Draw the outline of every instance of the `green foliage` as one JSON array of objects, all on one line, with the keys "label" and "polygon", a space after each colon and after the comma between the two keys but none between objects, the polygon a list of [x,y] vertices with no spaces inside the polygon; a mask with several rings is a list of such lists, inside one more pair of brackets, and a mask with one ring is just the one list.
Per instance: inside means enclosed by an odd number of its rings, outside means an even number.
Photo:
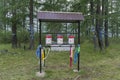
[{"label": "green foliage", "polygon": [[10,43],[11,41],[11,32],[9,31],[6,32],[0,31],[0,44],[3,43]]},{"label": "green foliage", "polygon": [[25,30],[22,29],[24,28],[18,30],[20,31],[17,31],[17,36],[19,44],[20,43],[28,43],[29,41],[29,32]]},{"label": "green foliage", "polygon": [[[82,12],[85,18],[84,22],[81,22],[81,34],[82,40],[81,38],[82,43],[84,40],[82,39],[86,39],[86,38],[90,40],[91,38],[91,34],[88,34],[86,35],[88,28],[89,30],[91,26],[95,26],[95,20],[98,18],[104,19],[108,18],[109,22],[109,30],[113,35],[116,34],[118,34],[114,36],[118,36],[118,35],[120,32],[120,26],[119,28],[120,22],[119,24],[120,20],[119,18],[120,14],[120,9],[119,4],[120,6],[120,1],[118,0],[109,0],[108,4],[106,3],[103,5],[107,5],[109,14],[107,15],[100,15],[96,16],[96,9],[97,1],[99,0],[93,0],[93,15],[91,14],[90,3],[91,0],[69,0],[71,1],[63,0],[43,0],[43,2],[38,0],[34,0],[34,11],[33,9],[34,14],[34,18],[36,18],[36,13],[39,11],[63,11],[68,12],[66,11],[78,12]],[[17,23],[17,25],[16,25],[18,29],[17,29],[19,33],[16,34],[18,34],[18,38],[19,42],[24,42],[24,37],[25,36],[21,36],[25,33],[26,36],[25,37],[27,37],[27,41],[25,41],[25,42],[29,42],[28,37],[29,37],[29,33],[25,31],[20,31],[22,27],[28,28],[29,20],[25,19],[29,17],[29,1],[31,0],[0,0],[0,30],[5,30],[5,27],[9,25],[9,28],[11,28],[13,23]],[[46,27],[45,30],[51,32],[56,32],[61,31],[65,32],[66,25],[57,23],[56,24],[52,23],[44,23],[43,27],[44,26]],[[76,32],[77,30],[76,28],[77,24],[71,24],[67,26],[68,30],[72,32]],[[35,33],[35,39],[36,42],[40,40],[38,40],[38,35],[39,34]],[[101,1],[99,4],[102,6],[102,0]],[[94,24],[92,23],[92,19],[94,19]],[[11,14],[11,16],[8,17],[8,14]],[[12,15],[15,13],[13,12],[16,12],[16,15]],[[102,24],[101,26],[104,28],[104,27]],[[34,24],[36,25],[36,21]],[[52,29],[55,28],[55,30]],[[3,41],[5,40],[3,39],[2,39]],[[9,42],[11,41],[6,41]],[[2,36],[1,38],[3,38]],[[3,36],[3,33],[2,34]],[[44,39],[43,40],[44,42]]]}]

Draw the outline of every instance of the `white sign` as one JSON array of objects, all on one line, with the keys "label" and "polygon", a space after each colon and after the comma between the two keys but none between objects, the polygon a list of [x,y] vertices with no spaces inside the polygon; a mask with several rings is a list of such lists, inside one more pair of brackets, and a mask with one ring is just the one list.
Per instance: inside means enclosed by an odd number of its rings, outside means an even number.
[{"label": "white sign", "polygon": [[74,44],[74,36],[69,36],[68,43],[70,44]]},{"label": "white sign", "polygon": [[57,44],[63,44],[63,36],[59,35],[57,37]]},{"label": "white sign", "polygon": [[[51,45],[51,51],[70,51],[70,46],[68,45],[64,45],[58,46],[60,45]],[[72,45],[72,49],[76,48],[75,47],[75,45]]]},{"label": "white sign", "polygon": [[51,35],[47,35],[46,38],[46,44],[52,44],[52,36]]}]

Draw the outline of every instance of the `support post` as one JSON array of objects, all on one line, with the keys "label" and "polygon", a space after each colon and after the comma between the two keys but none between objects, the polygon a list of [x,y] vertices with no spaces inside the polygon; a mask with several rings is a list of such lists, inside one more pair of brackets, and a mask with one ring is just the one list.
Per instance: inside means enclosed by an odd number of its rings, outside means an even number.
[{"label": "support post", "polygon": [[[44,52],[44,59],[46,55],[45,54],[45,49]],[[45,66],[45,58],[44,60],[44,68]]]},{"label": "support post", "polygon": [[72,66],[72,57],[71,54],[72,56],[71,50],[72,52],[72,46],[70,44],[70,69]]},{"label": "support post", "polygon": [[[78,48],[80,45],[80,21],[78,21]],[[78,55],[78,72],[80,69],[80,52]]]},{"label": "support post", "polygon": [[39,57],[40,60],[40,73],[42,73],[42,64],[41,60],[42,61],[41,48],[42,47],[41,42],[41,20],[39,20],[39,45],[41,45],[40,50],[40,59]]}]

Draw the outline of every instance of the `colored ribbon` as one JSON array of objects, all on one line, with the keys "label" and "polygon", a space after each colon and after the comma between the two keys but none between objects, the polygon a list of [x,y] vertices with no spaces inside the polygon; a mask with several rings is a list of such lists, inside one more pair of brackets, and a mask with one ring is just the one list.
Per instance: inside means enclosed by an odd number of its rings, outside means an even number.
[{"label": "colored ribbon", "polygon": [[72,63],[73,57],[73,50],[71,46],[70,49],[70,67],[72,67]]},{"label": "colored ribbon", "polygon": [[77,45],[79,46],[75,49],[74,60],[75,65],[78,59],[78,55],[80,52],[80,45]]},{"label": "colored ribbon", "polygon": [[39,59],[41,55],[41,54],[40,50],[41,46],[40,44],[37,48],[36,53],[36,55]]}]

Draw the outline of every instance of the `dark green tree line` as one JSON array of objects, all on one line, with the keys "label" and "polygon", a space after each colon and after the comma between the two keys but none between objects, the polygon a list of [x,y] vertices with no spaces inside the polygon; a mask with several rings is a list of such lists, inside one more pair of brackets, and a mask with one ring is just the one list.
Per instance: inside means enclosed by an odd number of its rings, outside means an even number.
[{"label": "dark green tree line", "polygon": [[[109,45],[109,39],[110,35],[111,37],[119,39],[120,31],[120,26],[119,28],[120,22],[119,24],[120,19],[119,16],[120,10],[119,5],[120,7],[120,1],[118,0],[68,0],[70,1],[64,0],[43,0],[45,1],[39,0],[0,0],[0,22],[0,30],[5,31],[7,30],[7,28],[12,30],[12,35],[11,37],[12,41],[12,45],[13,47],[17,47],[18,40],[17,37],[17,32],[19,28],[29,29],[30,31],[30,36],[29,41],[30,39],[30,44],[29,48],[32,49],[33,49],[34,45],[34,31],[35,27],[34,25],[36,24],[34,20],[36,17],[36,13],[39,11],[63,11],[68,12],[66,11],[77,12],[82,12],[85,18],[84,22],[81,23],[81,31],[82,35],[80,35],[86,37],[89,39],[94,35],[91,35],[91,29],[94,28],[97,36],[96,41],[101,51],[104,47],[108,47]],[[64,29],[68,29],[73,31],[73,32],[77,31],[75,26],[77,25],[75,24],[61,24],[55,23],[57,24],[49,23],[44,23],[43,26],[45,26],[45,30],[47,31],[51,31],[56,32],[52,30],[55,26],[57,26],[56,29],[57,33],[59,31],[67,31]],[[60,26],[62,26],[64,27],[59,27]],[[67,27],[70,26],[72,27]],[[28,26],[29,24],[29,28]],[[103,37],[104,35],[104,39]]]}]

